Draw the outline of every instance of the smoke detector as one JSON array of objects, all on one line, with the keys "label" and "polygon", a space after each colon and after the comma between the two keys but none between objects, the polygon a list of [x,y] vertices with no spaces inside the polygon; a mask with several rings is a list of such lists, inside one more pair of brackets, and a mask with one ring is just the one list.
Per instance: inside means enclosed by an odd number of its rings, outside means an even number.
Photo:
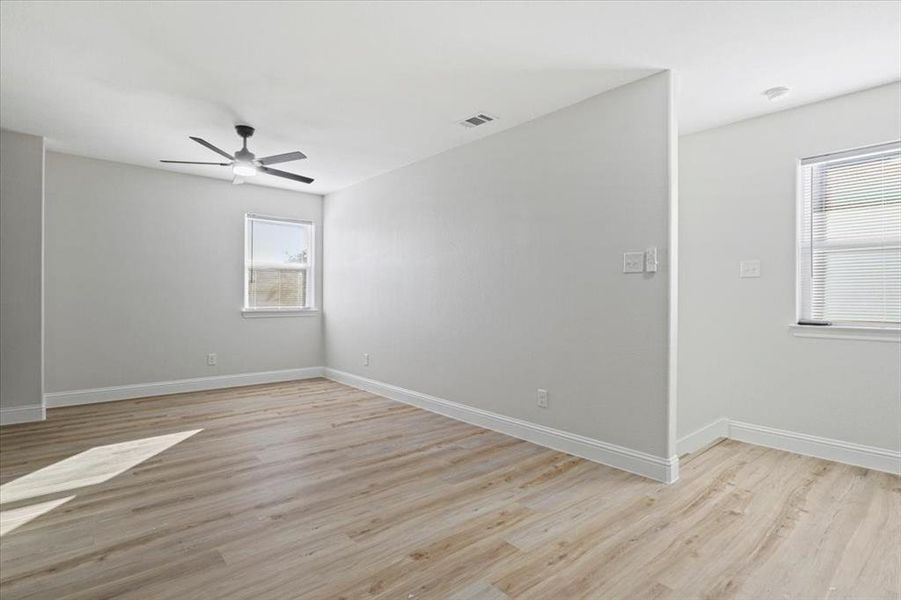
[{"label": "smoke detector", "polygon": [[464,119],[459,122],[460,125],[470,128],[479,126],[493,121],[497,119],[496,117],[488,115],[484,113],[478,113],[468,118]]}]

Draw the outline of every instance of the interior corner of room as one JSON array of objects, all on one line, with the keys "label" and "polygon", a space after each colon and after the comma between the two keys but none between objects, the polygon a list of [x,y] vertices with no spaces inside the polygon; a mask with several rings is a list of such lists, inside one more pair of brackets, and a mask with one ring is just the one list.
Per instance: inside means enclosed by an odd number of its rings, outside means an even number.
[{"label": "interior corner of room", "polygon": [[[857,40],[829,78],[809,67],[836,55],[800,17],[811,15],[804,1],[729,8],[711,3],[482,5],[488,24],[471,24],[484,65],[448,30],[469,21],[473,4],[357,3],[355,8],[291,2],[259,8],[272,18],[229,75],[222,66],[199,67],[198,40],[160,41],[204,20],[200,4],[82,8],[91,43],[75,36],[70,5],[10,2],[1,9],[3,88],[0,92],[0,426],[4,597],[61,597],[95,593],[259,597],[561,598],[782,596],[901,597],[900,535],[901,411],[901,67],[880,50],[901,49],[886,2],[824,4],[822,17],[836,33],[867,22],[877,29],[869,41]],[[787,67],[768,50],[749,57],[718,32],[705,32],[736,66],[728,69],[687,36],[667,32],[653,48],[609,46],[575,16],[638,27],[645,9],[672,20],[702,10],[743,43],[761,43],[752,12],[797,23],[783,29],[813,47]],[[249,58],[280,48],[312,52],[288,76]],[[674,553],[697,538],[717,571],[692,578],[693,560]],[[215,3],[229,32],[251,17],[249,3]],[[350,22],[358,36],[332,53],[311,50]],[[554,33],[530,49],[503,18],[522,17],[524,30]],[[297,40],[289,23],[302,17],[320,23],[309,39]],[[103,51],[121,44],[134,67],[126,71]],[[784,569],[813,545],[818,556],[794,574]],[[31,75],[35,67],[59,77],[57,94]],[[862,567],[845,547],[884,552]],[[97,550],[110,565],[71,566]],[[227,38],[213,30],[201,36],[216,48]],[[166,554],[174,547],[199,549],[189,557]],[[730,550],[717,528],[742,541]],[[668,564],[644,578],[657,556]]]}]

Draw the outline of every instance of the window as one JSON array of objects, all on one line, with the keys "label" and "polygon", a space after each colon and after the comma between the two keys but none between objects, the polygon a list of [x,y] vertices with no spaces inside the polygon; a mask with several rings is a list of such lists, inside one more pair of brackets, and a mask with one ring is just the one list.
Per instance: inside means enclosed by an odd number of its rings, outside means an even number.
[{"label": "window", "polygon": [[246,218],[245,247],[245,311],[289,311],[308,310],[314,308],[314,227],[310,222],[248,214]]},{"label": "window", "polygon": [[798,250],[799,316],[800,320],[849,326],[898,327],[901,322],[901,143],[897,142],[801,160],[799,193],[800,191]]}]

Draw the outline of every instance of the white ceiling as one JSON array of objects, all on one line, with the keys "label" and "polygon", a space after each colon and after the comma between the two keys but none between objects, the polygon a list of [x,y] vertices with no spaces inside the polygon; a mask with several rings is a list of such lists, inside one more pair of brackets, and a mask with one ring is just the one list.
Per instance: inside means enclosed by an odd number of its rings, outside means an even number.
[{"label": "white ceiling", "polygon": [[[231,125],[243,121],[258,128],[250,146],[259,156],[300,149],[310,158],[282,168],[317,178],[310,186],[259,176],[256,181],[323,194],[523,122],[662,69],[674,69],[678,79],[677,107],[682,134],[901,79],[901,2],[332,2],[310,3],[244,2],[4,2],[0,3],[0,124],[5,128],[46,136],[49,149],[159,168],[158,159],[215,160],[219,157],[187,139],[195,134],[231,152],[240,145]],[[478,111],[500,116],[499,122],[466,130],[455,122]],[[777,84],[790,86],[793,92],[778,104],[767,101],[760,92]],[[228,169],[220,167],[168,167],[172,170],[229,178]]]}]

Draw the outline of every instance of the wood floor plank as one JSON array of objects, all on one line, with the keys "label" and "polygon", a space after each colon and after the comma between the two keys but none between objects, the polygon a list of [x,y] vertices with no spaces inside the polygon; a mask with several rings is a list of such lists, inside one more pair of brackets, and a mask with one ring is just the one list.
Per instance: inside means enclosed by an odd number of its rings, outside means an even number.
[{"label": "wood floor plank", "polygon": [[49,410],[46,422],[5,427],[0,430],[0,506],[5,530],[0,540],[0,593],[4,599],[66,600],[107,598],[216,599],[450,598],[457,600],[528,598],[781,598],[901,598],[901,477],[729,441],[710,446],[682,463],[682,480],[668,486],[433,414],[323,379],[315,379]]}]

